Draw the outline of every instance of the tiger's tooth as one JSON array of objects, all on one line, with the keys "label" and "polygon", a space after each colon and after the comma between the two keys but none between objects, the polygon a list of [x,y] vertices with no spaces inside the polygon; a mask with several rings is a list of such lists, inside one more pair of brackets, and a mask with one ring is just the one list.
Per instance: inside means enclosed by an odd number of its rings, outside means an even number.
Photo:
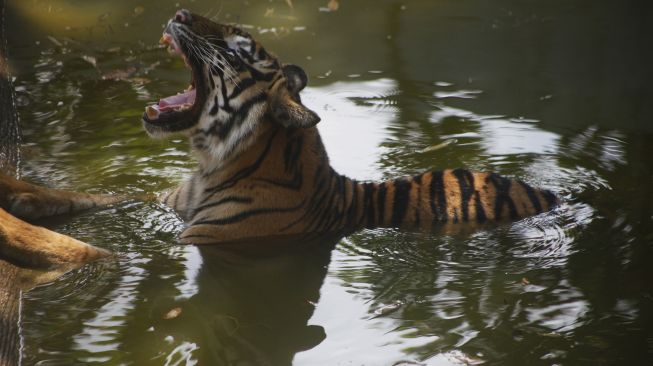
[{"label": "tiger's tooth", "polygon": [[159,41],[159,44],[165,45],[163,44],[171,44],[172,42],[172,37],[168,34],[163,34]]},{"label": "tiger's tooth", "polygon": [[157,109],[150,105],[146,107],[146,113],[149,119],[154,119],[158,118],[159,112]]}]

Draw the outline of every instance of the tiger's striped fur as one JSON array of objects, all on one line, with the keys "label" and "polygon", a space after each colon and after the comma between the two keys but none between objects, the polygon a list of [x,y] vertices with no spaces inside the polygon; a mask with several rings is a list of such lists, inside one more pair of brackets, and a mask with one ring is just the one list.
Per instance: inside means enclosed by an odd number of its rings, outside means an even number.
[{"label": "tiger's striped fur", "polygon": [[[19,180],[0,172],[0,208],[5,209],[13,215],[24,220],[35,220],[50,216],[71,214],[95,208],[101,208],[125,201],[131,198],[123,196],[82,193],[46,188]],[[138,197],[143,199],[146,197]]]},{"label": "tiger's striped fur", "polygon": [[238,28],[218,24],[182,9],[168,24],[164,37],[183,53],[193,72],[193,86],[198,94],[191,109],[164,113],[153,120],[144,115],[144,125],[149,134],[158,137],[180,132],[189,137],[193,150],[199,161],[199,170],[187,181],[175,190],[162,197],[162,201],[177,211],[189,226],[181,235],[181,242],[199,244],[244,240],[250,238],[340,231],[349,232],[363,228],[388,227],[428,229],[442,223],[484,222],[520,218],[549,210],[557,204],[557,198],[549,191],[534,188],[520,181],[507,179],[495,174],[471,172],[463,169],[438,171],[379,183],[356,181],[336,173],[330,164],[318,131],[314,126],[320,118],[303,105],[299,96],[307,81],[305,73],[295,65],[282,65],[248,34]]}]

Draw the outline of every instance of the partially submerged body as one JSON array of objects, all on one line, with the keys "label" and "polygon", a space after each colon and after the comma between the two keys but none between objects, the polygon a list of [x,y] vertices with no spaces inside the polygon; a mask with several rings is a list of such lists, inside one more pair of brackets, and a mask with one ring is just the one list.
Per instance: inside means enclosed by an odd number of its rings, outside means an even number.
[{"label": "partially submerged body", "polygon": [[233,26],[219,24],[181,9],[165,28],[162,42],[169,45],[171,53],[181,56],[192,71],[191,86],[181,94],[163,99],[157,104],[147,107],[143,119],[144,128],[151,136],[159,138],[175,134],[186,135],[199,162],[199,170],[175,191],[163,197],[163,202],[175,209],[189,225],[181,235],[182,243],[205,244],[264,237],[333,232],[349,232],[363,228],[388,227],[428,229],[442,223],[484,222],[520,218],[549,210],[557,204],[557,199],[551,192],[534,188],[520,181],[507,179],[494,174],[472,172],[462,169],[434,172],[383,182],[358,182],[338,174],[330,165],[316,125],[321,119],[302,104],[299,92],[307,85],[307,76],[300,67],[281,63],[246,32]]}]

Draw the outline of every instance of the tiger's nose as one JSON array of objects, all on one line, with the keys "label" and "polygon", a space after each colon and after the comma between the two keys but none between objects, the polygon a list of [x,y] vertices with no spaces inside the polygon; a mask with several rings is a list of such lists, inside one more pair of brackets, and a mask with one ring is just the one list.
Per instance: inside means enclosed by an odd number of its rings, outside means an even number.
[{"label": "tiger's nose", "polygon": [[184,9],[181,9],[176,12],[174,19],[175,21],[183,24],[190,25],[192,18],[191,14],[188,10]]}]

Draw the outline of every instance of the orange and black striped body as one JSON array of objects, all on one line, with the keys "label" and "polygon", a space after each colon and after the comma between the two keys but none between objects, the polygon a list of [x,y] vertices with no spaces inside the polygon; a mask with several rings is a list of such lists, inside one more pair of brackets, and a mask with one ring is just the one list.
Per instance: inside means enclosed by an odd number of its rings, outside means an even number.
[{"label": "orange and black striped body", "polygon": [[187,182],[163,198],[163,202],[174,208],[190,225],[180,237],[184,243],[204,244],[257,238],[314,233],[349,232],[364,228],[387,227],[429,230],[443,224],[483,223],[488,221],[513,220],[547,211],[557,204],[557,199],[550,191],[537,189],[517,180],[508,179],[492,173],[479,173],[461,169],[438,171],[381,182],[360,182],[338,174],[330,165],[317,129],[287,129],[268,122],[253,148],[219,170],[210,174],[197,173]]},{"label": "orange and black striped body", "polygon": [[181,236],[181,242],[199,244],[234,241],[264,237],[333,232],[349,232],[363,228],[388,227],[429,229],[438,224],[493,221],[523,217],[548,210],[555,205],[556,199],[550,192],[536,189],[516,180],[509,180],[493,174],[475,173],[462,169],[426,173],[418,176],[377,183],[355,181],[336,173],[330,165],[316,125],[321,119],[301,102],[300,93],[307,83],[307,76],[300,67],[281,63],[246,32],[233,26],[219,24],[181,9],[166,27],[161,41],[185,59],[192,72],[192,86],[181,94],[162,99],[158,104],[147,107],[143,119],[145,130],[154,137],[182,134],[188,137],[200,167],[188,181],[162,198],[163,202],[174,208],[189,224]]},{"label": "orange and black striped body", "polygon": [[482,173],[461,169],[430,172],[407,178],[402,178],[380,183],[366,183],[360,184],[355,181],[349,183],[358,191],[359,197],[354,197],[353,210],[359,212],[359,218],[366,228],[381,227],[412,227],[429,228],[437,224],[450,223],[454,224],[470,222],[483,223],[487,221],[514,220],[548,211],[557,205],[557,198],[550,191],[536,189],[519,180],[511,180],[493,173]]}]

